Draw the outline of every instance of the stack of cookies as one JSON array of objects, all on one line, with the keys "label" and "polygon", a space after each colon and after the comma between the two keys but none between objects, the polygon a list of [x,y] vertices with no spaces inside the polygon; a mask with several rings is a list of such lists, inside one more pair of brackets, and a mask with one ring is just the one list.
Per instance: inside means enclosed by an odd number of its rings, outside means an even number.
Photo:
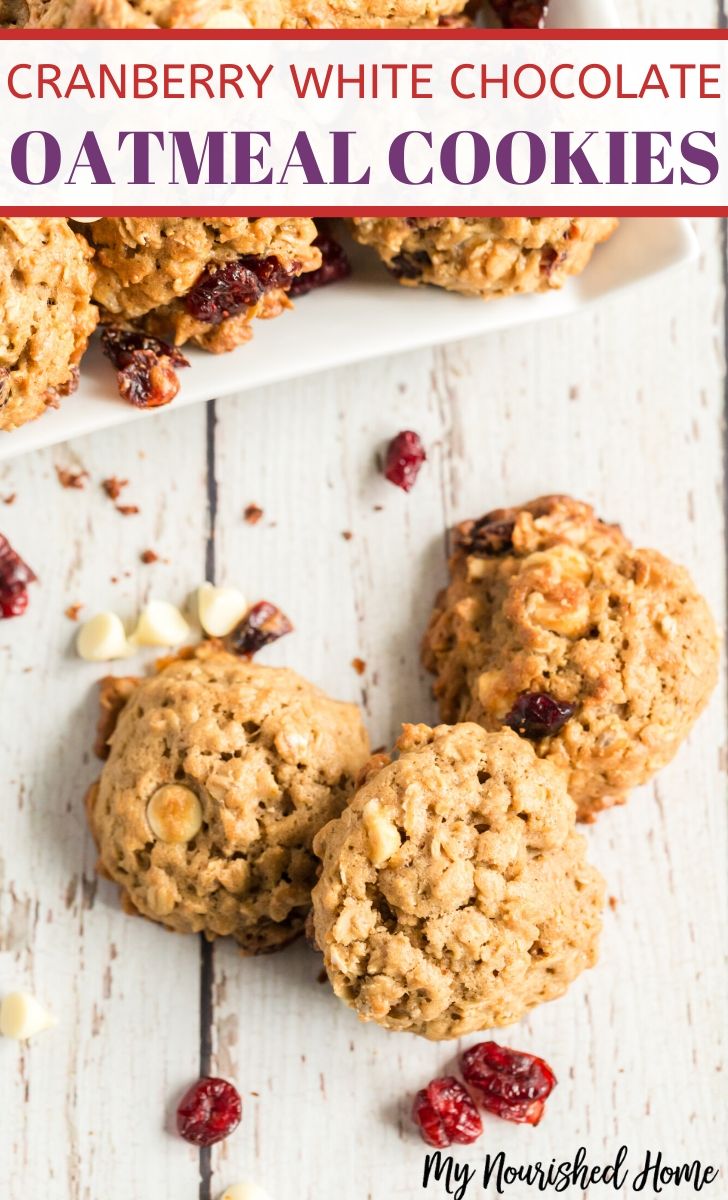
[{"label": "stack of cookies", "polygon": [[618,527],[601,522],[589,506],[564,496],[552,496],[464,523],[455,529],[450,584],[438,598],[424,639],[424,662],[434,672],[443,726],[405,725],[392,755],[370,753],[359,709],[332,700],[291,671],[250,664],[212,640],[165,664],[152,678],[103,682],[101,744],[108,758],[87,802],[102,873],[119,883],[126,907],[176,930],[235,937],[246,954],[279,949],[308,926],[336,994],[363,1019],[437,1040],[515,1022],[539,1003],[558,997],[596,958],[604,887],[575,825],[616,804],[670,761],[708,700],[717,676],[718,639],[710,611],[685,571],[655,551],[635,549]]}]

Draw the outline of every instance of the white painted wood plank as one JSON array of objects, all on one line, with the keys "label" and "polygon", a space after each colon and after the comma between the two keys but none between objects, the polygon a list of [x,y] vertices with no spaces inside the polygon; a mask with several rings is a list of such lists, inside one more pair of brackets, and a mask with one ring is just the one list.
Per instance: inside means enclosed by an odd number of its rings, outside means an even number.
[{"label": "white painted wood plank", "polygon": [[[96,716],[96,683],[105,666],[80,663],[71,650],[76,627],[64,615],[65,606],[83,600],[90,610],[111,606],[129,617],[156,585],[175,599],[202,570],[205,537],[204,410],[120,431],[20,460],[0,472],[0,495],[18,492],[14,505],[0,508],[2,529],[40,575],[26,618],[0,623],[2,711],[3,836],[0,848],[0,993],[26,987],[47,1001],[59,1018],[58,1028],[24,1047],[0,1038],[0,1195],[11,1200],[44,1195],[62,1200],[158,1196],[189,1200],[197,1195],[197,1153],[164,1131],[165,1108],[199,1070],[199,945],[122,914],[114,888],[94,878],[95,853],[85,827],[83,792],[100,767],[91,754]],[[130,479],[122,501],[141,505],[139,516],[121,517],[100,488],[100,480],[111,475]],[[84,491],[62,490],[53,463],[84,466],[91,476]],[[140,566],[138,553],[149,546],[171,556],[169,564]]]}]

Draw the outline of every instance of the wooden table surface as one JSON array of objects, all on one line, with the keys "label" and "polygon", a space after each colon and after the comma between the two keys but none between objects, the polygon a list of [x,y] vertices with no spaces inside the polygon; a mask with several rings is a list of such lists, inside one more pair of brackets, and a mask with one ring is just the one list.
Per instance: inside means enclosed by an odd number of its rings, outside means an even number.
[{"label": "wooden table surface", "polygon": [[[276,601],[295,619],[296,633],[265,653],[264,662],[290,664],[339,697],[362,701],[375,745],[392,742],[400,722],[434,718],[428,682],[418,663],[418,643],[433,595],[444,578],[444,532],[455,520],[555,490],[583,496],[634,538],[685,562],[724,620],[725,243],[718,222],[700,220],[701,263],[570,319],[356,367],[154,419],[20,459],[1,469],[0,496],[18,495],[1,513],[1,527],[42,577],[25,619],[0,623],[3,830],[0,842],[0,991],[29,988],[58,1014],[58,1028],[26,1045],[0,1040],[0,1197],[19,1200],[209,1200],[235,1179],[255,1178],[278,1200],[389,1200],[420,1195],[424,1150],[407,1121],[411,1092],[452,1064],[455,1049],[361,1025],[318,981],[319,960],[303,943],[271,959],[242,960],[230,944],[207,945],[122,915],[114,888],[97,880],[81,799],[98,767],[91,756],[98,667],[76,659],[66,607],[76,602],[131,617],[149,595],[180,601],[206,577]],[[561,1081],[537,1131],[488,1121],[483,1150],[505,1149],[513,1162],[569,1157],[583,1144],[594,1162],[607,1162],[625,1142],[636,1165],[650,1148],[671,1161],[726,1162],[726,913],[725,688],[721,688],[675,762],[620,811],[605,814],[588,833],[592,856],[606,876],[615,907],[607,909],[600,964],[562,998],[501,1035],[503,1041],[547,1056]],[[241,1131],[213,1151],[199,1153],[168,1131],[175,1099],[202,1070],[234,1078],[245,1097]],[[420,430],[430,459],[410,497],[394,489],[376,474],[375,452],[399,428]],[[714,0],[623,0],[619,9],[629,24],[717,24]],[[139,514],[121,517],[99,485],[111,475],[130,480],[123,497]],[[84,490],[61,489],[55,466],[82,467],[89,475]],[[266,512],[256,527],[241,516],[250,501]],[[705,1195],[728,1196],[726,1174]],[[139,562],[148,547],[162,556],[153,566]],[[356,656],[367,662],[362,678],[350,666]]]}]

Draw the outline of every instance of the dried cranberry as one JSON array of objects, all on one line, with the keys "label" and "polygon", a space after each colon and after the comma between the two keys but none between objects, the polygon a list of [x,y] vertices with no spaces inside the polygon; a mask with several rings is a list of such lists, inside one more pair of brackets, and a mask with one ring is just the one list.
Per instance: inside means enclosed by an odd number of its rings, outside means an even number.
[{"label": "dried cranberry", "polygon": [[523,692],[518,697],[512,709],[505,718],[504,723],[519,734],[532,740],[536,740],[557,734],[575,713],[575,706],[555,699],[546,693]]},{"label": "dried cranberry", "polygon": [[234,653],[250,658],[264,646],[293,631],[293,626],[286,615],[274,605],[266,601],[262,601],[251,608],[226,638],[227,648]]},{"label": "dried cranberry", "polygon": [[412,431],[402,431],[392,439],[387,448],[384,470],[385,477],[392,483],[409,493],[415,483],[421,467],[426,460],[427,456],[421,440],[417,433]]},{"label": "dried cranberry", "polygon": [[301,264],[294,261],[289,268],[284,267],[274,255],[264,258],[248,255],[223,263],[211,263],[201,274],[182,302],[186,310],[195,320],[214,325],[255,305],[266,292],[281,288],[288,289]]},{"label": "dried cranberry", "polygon": [[4,536],[0,533],[0,618],[10,618],[20,616],[27,608],[29,599],[27,589],[28,584],[35,581],[37,577],[30,567],[23,561]]},{"label": "dried cranberry", "polygon": [[465,1145],[471,1144],[479,1138],[483,1131],[481,1118],[469,1093],[456,1078],[449,1076],[431,1081],[428,1086],[417,1093],[412,1107],[412,1119],[419,1127],[424,1141],[437,1148],[445,1148],[454,1143]]},{"label": "dried cranberry", "polygon": [[137,407],[152,408],[168,404],[176,395],[180,387],[176,372],[177,368],[189,366],[189,362],[177,348],[164,341],[141,332],[109,327],[102,332],[101,343],[103,352],[116,368],[119,392],[123,399]]},{"label": "dried cranberry", "polygon": [[565,250],[558,251],[555,246],[545,248],[542,252],[540,266],[540,274],[548,278],[562,265],[566,258],[566,254]]},{"label": "dried cranberry", "polygon": [[398,279],[418,280],[431,264],[431,259],[425,251],[404,251],[393,257],[389,265],[390,272]]},{"label": "dried cranberry", "polygon": [[490,514],[478,520],[465,523],[458,528],[456,535],[458,545],[468,554],[478,557],[489,557],[505,553],[512,548],[512,541],[515,524],[514,520],[494,520]]},{"label": "dried cranberry", "polygon": [[218,1142],[230,1134],[239,1125],[242,1114],[242,1102],[239,1094],[233,1085],[221,1078],[201,1077],[185,1094],[177,1108],[177,1130],[185,1140],[199,1146],[208,1146]]},{"label": "dried cranberry", "polygon": [[461,1064],[464,1077],[471,1086],[476,1088],[483,1107],[489,1112],[510,1121],[535,1125],[540,1121],[546,1101],[557,1081],[550,1067],[541,1059],[529,1054],[512,1050],[490,1041],[474,1045],[462,1055]]},{"label": "dried cranberry", "polygon": [[316,270],[302,274],[293,279],[289,291],[290,297],[300,297],[311,291],[338,281],[351,275],[351,265],[344,249],[339,242],[328,234],[319,234],[312,244],[321,250],[322,265]]},{"label": "dried cranberry", "polygon": [[549,0],[491,0],[492,5],[505,27],[510,28],[522,28],[535,29],[543,27],[547,13]]}]

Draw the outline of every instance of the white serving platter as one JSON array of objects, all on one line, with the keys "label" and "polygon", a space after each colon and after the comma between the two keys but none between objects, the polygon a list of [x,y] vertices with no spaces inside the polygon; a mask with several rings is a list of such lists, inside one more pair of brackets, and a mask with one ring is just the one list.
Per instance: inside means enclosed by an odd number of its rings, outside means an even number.
[{"label": "white serving platter", "polygon": [[[484,302],[436,290],[404,288],[395,282],[371,251],[352,246],[353,274],[350,280],[300,298],[294,310],[270,322],[256,321],[253,341],[231,353],[217,356],[194,350],[188,352],[191,367],[180,372],[182,386],[169,411],[376,357],[491,333],[531,322],[571,315],[587,304],[613,296],[625,288],[644,283],[698,258],[697,238],[688,222],[671,218],[643,219],[627,218],[607,244],[598,249],[587,271],[559,292]],[[142,420],[160,409],[140,411],[119,399],[112,370],[95,341],[84,359],[79,389],[58,408],[19,430],[0,435],[0,461],[132,420]],[[617,25],[613,0],[551,0],[549,26],[593,28]]]},{"label": "white serving platter", "polygon": [[[428,288],[405,288],[394,281],[370,251],[353,249],[354,270],[351,279],[310,294],[296,301],[295,309],[272,321],[257,321],[252,341],[229,354],[214,355],[194,350],[189,351],[190,368],[180,372],[181,389],[168,411],[371,358],[491,333],[522,324],[572,314],[587,304],[612,296],[624,289],[652,279],[697,257],[697,241],[689,223],[671,218],[649,219],[625,219],[610,241],[598,249],[587,271],[559,292],[484,302]],[[0,435],[0,460],[133,420],[142,420],[161,409],[139,410],[119,399],[113,371],[95,342],[84,359],[79,389],[57,409],[18,430]]]}]

